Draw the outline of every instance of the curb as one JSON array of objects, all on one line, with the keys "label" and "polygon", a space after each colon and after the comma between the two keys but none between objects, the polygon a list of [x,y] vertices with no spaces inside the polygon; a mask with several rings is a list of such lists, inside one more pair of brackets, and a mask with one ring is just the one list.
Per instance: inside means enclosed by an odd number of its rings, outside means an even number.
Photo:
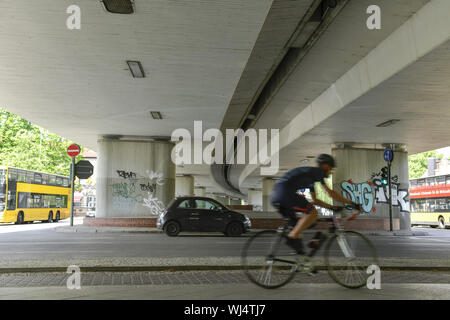
[{"label": "curb", "polygon": [[[243,266],[237,265],[224,266],[222,265],[187,265],[181,266],[104,266],[84,267],[80,267],[80,272],[156,272],[160,271],[169,272],[194,271],[233,271],[244,270]],[[37,267],[35,268],[0,268],[0,274],[19,273],[45,273],[60,272],[67,273],[67,267]],[[446,272],[450,271],[450,266],[445,267],[431,266],[380,266],[380,269],[384,271],[417,271],[440,272]],[[327,270],[326,265],[314,265],[315,269],[322,271]],[[261,266],[250,266],[249,269],[256,269]]]},{"label": "curb", "polygon": [[[113,229],[114,227],[101,228],[85,227],[80,228],[74,227],[58,227],[53,229],[54,232],[65,233],[154,233],[163,234],[164,231],[154,228],[141,228],[125,229]],[[401,232],[376,231],[375,231],[358,231],[365,235],[372,236],[427,236],[430,234],[423,231]],[[223,233],[217,232],[186,232],[186,234],[213,235]],[[266,229],[252,229],[241,236],[248,236],[264,230]]]}]

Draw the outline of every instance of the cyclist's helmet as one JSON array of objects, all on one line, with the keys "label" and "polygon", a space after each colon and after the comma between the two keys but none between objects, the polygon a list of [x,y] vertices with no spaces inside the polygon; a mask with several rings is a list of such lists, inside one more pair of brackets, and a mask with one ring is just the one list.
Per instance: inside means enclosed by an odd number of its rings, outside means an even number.
[{"label": "cyclist's helmet", "polygon": [[331,155],[325,154],[320,154],[317,158],[316,160],[318,165],[327,164],[331,167],[334,168],[336,167],[336,163],[334,159]]}]

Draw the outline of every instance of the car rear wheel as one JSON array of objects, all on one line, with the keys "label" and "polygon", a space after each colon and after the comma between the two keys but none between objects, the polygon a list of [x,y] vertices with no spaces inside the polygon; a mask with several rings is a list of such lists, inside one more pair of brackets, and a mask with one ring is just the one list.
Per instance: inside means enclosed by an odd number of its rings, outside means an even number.
[{"label": "car rear wheel", "polygon": [[179,233],[181,229],[180,225],[178,222],[174,221],[169,221],[165,226],[164,228],[165,232],[168,236],[177,236]]},{"label": "car rear wheel", "polygon": [[225,234],[228,236],[233,237],[240,236],[243,232],[243,228],[242,223],[238,222],[231,222],[227,227]]},{"label": "car rear wheel", "polygon": [[438,221],[438,225],[440,229],[445,229],[445,221],[443,217],[439,217]]},{"label": "car rear wheel", "polygon": [[23,224],[24,222],[24,216],[23,212],[20,212],[17,217],[16,225],[17,224]]}]

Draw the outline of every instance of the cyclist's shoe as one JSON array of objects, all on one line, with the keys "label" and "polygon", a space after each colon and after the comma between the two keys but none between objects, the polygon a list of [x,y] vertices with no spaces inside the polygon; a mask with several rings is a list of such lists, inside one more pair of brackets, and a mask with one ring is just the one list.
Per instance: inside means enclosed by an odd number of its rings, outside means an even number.
[{"label": "cyclist's shoe", "polygon": [[319,231],[314,235],[314,237],[308,243],[308,247],[312,249],[309,254],[309,256],[310,256],[314,255],[316,251],[320,248],[323,242],[326,238],[326,235]]},{"label": "cyclist's shoe", "polygon": [[302,239],[294,239],[287,237],[286,238],[286,244],[296,251],[298,253],[296,254],[304,255],[305,253],[303,248],[303,244]]}]

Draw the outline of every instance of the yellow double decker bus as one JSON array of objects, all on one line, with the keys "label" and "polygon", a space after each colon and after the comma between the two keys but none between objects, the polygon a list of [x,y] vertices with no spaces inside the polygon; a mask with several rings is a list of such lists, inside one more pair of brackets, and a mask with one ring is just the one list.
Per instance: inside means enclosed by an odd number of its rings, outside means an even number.
[{"label": "yellow double decker bus", "polygon": [[412,226],[419,225],[426,225],[443,229],[450,226],[450,175],[438,175],[440,176],[435,176],[410,180],[411,217],[411,222]]},{"label": "yellow double decker bus", "polygon": [[70,217],[71,190],[69,177],[9,167],[0,166],[0,223],[9,223],[13,222],[17,224],[29,223],[34,221],[55,222]]}]

